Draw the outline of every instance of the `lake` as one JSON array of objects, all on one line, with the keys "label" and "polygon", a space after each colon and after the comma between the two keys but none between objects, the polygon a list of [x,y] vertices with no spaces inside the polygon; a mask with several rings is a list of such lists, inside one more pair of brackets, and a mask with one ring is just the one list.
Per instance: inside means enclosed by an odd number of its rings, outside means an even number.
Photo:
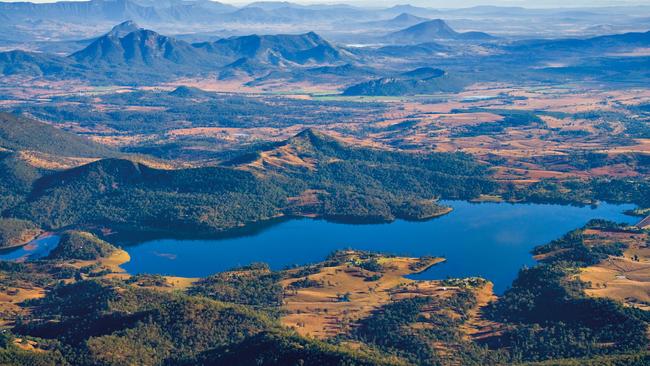
[{"label": "lake", "polygon": [[153,240],[123,247],[131,255],[131,261],[122,266],[131,274],[149,273],[189,277],[201,277],[253,262],[267,262],[274,270],[297,264],[306,264],[320,261],[335,250],[349,248],[412,256],[444,256],[448,261],[412,277],[419,279],[443,279],[449,277],[481,276],[494,282],[496,292],[501,293],[509,286],[522,266],[535,264],[529,252],[535,246],[560,237],[568,231],[581,227],[591,219],[598,218],[633,224],[639,219],[622,214],[625,210],[632,209],[634,205],[615,205],[603,203],[597,207],[580,207],[542,204],[474,203],[453,201],[443,203],[453,207],[454,211],[447,215],[423,222],[411,222],[400,220],[385,224],[357,225],[344,224],[304,218],[285,221],[260,229],[251,235],[210,240],[181,240],[175,239]]},{"label": "lake", "polygon": [[0,249],[0,260],[23,261],[29,259],[38,259],[47,256],[51,250],[57,246],[59,241],[59,237],[55,235],[47,235],[39,238],[22,247],[1,251]]}]

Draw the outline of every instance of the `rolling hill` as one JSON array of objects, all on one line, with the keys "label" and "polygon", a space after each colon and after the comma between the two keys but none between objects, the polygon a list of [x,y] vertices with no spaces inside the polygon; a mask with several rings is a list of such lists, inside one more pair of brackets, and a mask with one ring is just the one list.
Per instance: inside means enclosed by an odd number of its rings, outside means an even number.
[{"label": "rolling hill", "polygon": [[450,75],[442,70],[428,67],[424,67],[397,75],[368,81],[353,85],[347,88],[342,95],[353,96],[399,96],[425,94],[429,94],[443,92],[456,92],[461,90],[467,84],[462,78]]},{"label": "rolling hill", "polygon": [[63,57],[19,50],[0,52],[0,75],[10,76],[13,75],[25,75],[35,77],[57,75],[65,75],[68,77],[80,77],[85,75],[89,71],[81,65],[76,64],[71,60]]},{"label": "rolling hill", "polygon": [[583,39],[573,38],[553,40],[529,40],[516,42],[506,48],[509,51],[533,54],[539,57],[553,57],[562,54],[576,54],[587,53],[596,56],[602,56],[606,52],[629,51],[637,48],[650,47],[650,31],[646,32],[634,32],[621,34],[601,36]]},{"label": "rolling hill", "polygon": [[98,144],[69,132],[64,131],[47,124],[28,118],[18,117],[8,113],[0,113],[0,147],[12,151],[22,151],[26,150],[66,157],[105,157],[117,154],[116,152],[102,145]]},{"label": "rolling hill", "polygon": [[[421,155],[355,147],[313,130],[306,130],[289,140],[239,157],[226,166],[171,170],[162,170],[125,159],[106,159],[47,175],[35,181],[28,200],[7,211],[11,216],[31,220],[48,229],[95,225],[175,232],[190,232],[196,235],[220,232],[283,215],[317,215],[335,220],[381,222],[402,218],[416,219],[438,215],[447,211],[435,203],[437,198],[471,198],[495,188],[485,167],[466,155],[444,153]],[[315,201],[308,200],[308,205],[298,204],[305,192],[317,192]]]},{"label": "rolling hill", "polygon": [[116,156],[120,153],[76,135],[28,118],[19,117],[6,113],[0,113],[0,212],[22,200],[32,189],[32,184],[48,170],[42,167],[54,167],[65,166],[71,161],[83,161],[106,157]]}]

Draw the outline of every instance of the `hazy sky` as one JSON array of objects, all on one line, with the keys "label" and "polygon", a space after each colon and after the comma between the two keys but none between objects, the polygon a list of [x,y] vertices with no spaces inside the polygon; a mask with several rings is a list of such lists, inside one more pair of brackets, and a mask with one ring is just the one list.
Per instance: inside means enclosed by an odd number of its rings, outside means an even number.
[{"label": "hazy sky", "polygon": [[[456,0],[452,1],[448,0],[355,0],[351,1],[333,0],[293,0],[292,2],[305,4],[322,3],[340,3],[370,6],[391,6],[397,4],[402,4],[409,3],[413,5],[434,7],[439,8],[462,7],[481,5],[520,6],[535,8],[548,7],[572,7],[595,6],[630,5],[650,5],[650,0],[573,0],[569,1],[565,0]],[[251,0],[223,0],[219,2],[241,5],[252,2]],[[31,0],[31,2],[39,3],[56,2],[52,0]],[[26,0],[0,0],[0,2],[11,2],[24,1]],[[88,1],[86,0],[66,0],[69,1]]]}]

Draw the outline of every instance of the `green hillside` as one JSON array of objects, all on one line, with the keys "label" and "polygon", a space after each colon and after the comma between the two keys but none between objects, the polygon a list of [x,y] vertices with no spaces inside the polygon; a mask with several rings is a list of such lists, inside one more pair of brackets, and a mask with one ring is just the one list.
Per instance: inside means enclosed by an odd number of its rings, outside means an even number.
[{"label": "green hillside", "polygon": [[[231,167],[212,167],[172,170],[160,170],[126,160],[107,159],[40,178],[35,182],[28,201],[11,210],[10,215],[30,219],[52,229],[78,225],[125,226],[177,232],[213,233],[284,215],[318,214],[327,218],[350,221],[390,221],[397,217],[419,219],[444,211],[434,201],[438,198],[472,198],[496,188],[486,168],[467,155],[446,153],[425,155],[391,152],[353,147],[316,132],[308,130],[287,141],[275,150],[254,152],[235,160]],[[265,167],[263,160],[261,170],[245,163],[259,158],[262,153],[272,155],[283,154],[286,149],[297,154],[296,159],[308,159],[316,164],[313,170],[290,166]],[[318,204],[304,207],[289,204],[290,198],[298,196],[307,189],[321,192]]]},{"label": "green hillside", "polygon": [[89,233],[76,231],[67,231],[61,235],[58,245],[48,255],[48,259],[64,259],[93,260],[108,257],[116,248],[110,244],[98,238],[94,235]]},{"label": "green hillside", "polygon": [[17,151],[22,150],[27,150],[62,156],[75,157],[104,157],[117,154],[108,148],[84,138],[51,126],[47,124],[23,117],[19,117],[8,113],[0,113],[0,147],[5,149]]}]

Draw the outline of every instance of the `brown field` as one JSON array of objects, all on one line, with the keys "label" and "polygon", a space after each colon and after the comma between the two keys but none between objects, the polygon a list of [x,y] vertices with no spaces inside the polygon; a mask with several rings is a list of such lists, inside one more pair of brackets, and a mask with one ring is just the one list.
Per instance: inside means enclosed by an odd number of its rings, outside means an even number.
[{"label": "brown field", "polygon": [[27,314],[30,310],[19,305],[21,302],[32,299],[41,298],[45,296],[45,289],[26,283],[17,287],[9,287],[3,288],[0,292],[0,328],[4,328],[12,325],[17,316]]},{"label": "brown field", "polygon": [[[285,295],[283,308],[286,313],[282,318],[282,324],[296,330],[299,334],[319,338],[329,338],[353,329],[358,321],[368,316],[382,306],[397,300],[419,296],[429,296],[445,298],[450,296],[459,288],[443,286],[440,281],[415,281],[403,277],[414,272],[413,265],[419,263],[418,271],[441,262],[443,258],[433,258],[422,264],[418,258],[382,257],[379,262],[383,268],[380,273],[381,277],[375,281],[367,281],[366,278],[376,273],[364,269],[357,265],[354,252],[350,252],[350,257],[346,262],[337,266],[321,268],[317,273],[299,278],[294,278],[283,281]],[[479,308],[492,299],[491,285],[483,288],[479,295],[479,307],[473,312],[471,325],[468,325],[468,331],[478,329],[481,325]],[[320,286],[295,289],[289,287],[293,282],[308,279],[320,283]],[[341,299],[343,294],[347,294],[347,301]]]},{"label": "brown field", "polygon": [[[500,133],[458,138],[453,135],[460,127],[501,121],[501,117],[494,113],[480,112],[451,113],[453,109],[480,108],[572,113],[598,111],[622,111],[624,107],[650,102],[650,88],[606,90],[596,85],[557,85],[519,86],[503,83],[477,83],[459,93],[417,97],[351,98],[337,96],[343,85],[330,84],[325,80],[320,84],[274,80],[255,86],[247,86],[247,79],[219,80],[213,75],[204,78],[182,79],[167,83],[136,88],[115,86],[98,88],[79,82],[52,83],[29,79],[8,78],[0,88],[0,92],[6,92],[13,97],[1,103],[8,106],[35,101],[47,101],[54,96],[77,95],[95,95],[143,90],[169,91],[181,85],[192,86],[208,91],[256,97],[282,96],[289,99],[338,100],[368,102],[383,101],[388,108],[382,115],[370,115],[359,120],[339,121],[316,127],[324,132],[350,143],[371,147],[415,151],[468,152],[481,160],[500,159],[497,169],[499,179],[528,183],[547,178],[586,178],[598,176],[630,177],[648,174],[632,163],[609,164],[605,167],[583,170],[564,164],[532,162],[564,157],[575,151],[604,153],[614,157],[623,154],[650,154],[650,139],[625,140],[623,122],[607,121],[607,131],[602,130],[602,120],[591,120],[559,115],[539,115],[549,128],[513,127]],[[183,123],[161,134],[135,134],[98,127],[84,128],[70,121],[62,121],[58,126],[89,136],[95,141],[119,148],[148,144],[183,143],[197,139],[206,142],[199,147],[188,145],[184,154],[168,167],[208,165],[219,163],[213,159],[194,161],[189,157],[196,151],[219,152],[262,141],[281,141],[298,133],[307,126],[299,124],[280,128],[265,126],[250,128],[190,127]],[[63,168],[78,163],[73,161],[58,162],[31,155],[32,164],[42,167]],[[307,166],[308,162],[294,161],[287,157],[266,157],[265,162],[272,166],[277,164]],[[125,109],[132,111],[153,111],[161,108],[133,105]],[[115,109],[97,98],[93,108],[105,110]],[[407,120],[417,122],[404,128],[390,128]],[[566,132],[577,132],[583,135],[566,135]]]},{"label": "brown field", "polygon": [[96,260],[90,260],[84,261],[78,260],[74,260],[64,263],[76,268],[80,268],[92,265],[98,264],[99,266],[97,270],[98,272],[104,270],[110,270],[110,273],[105,276],[107,278],[117,278],[124,279],[130,277],[120,266],[130,261],[130,256],[126,251],[119,249],[113,252],[109,257]]},{"label": "brown field", "polygon": [[479,340],[494,336],[499,332],[501,325],[492,321],[486,319],[483,315],[483,309],[491,302],[495,301],[497,297],[493,292],[493,284],[488,282],[484,287],[476,289],[475,294],[477,298],[477,306],[469,311],[469,318],[461,327],[461,331],[466,335],[468,339]]},{"label": "brown field", "polygon": [[68,169],[96,161],[99,158],[78,158],[58,156],[32,151],[21,151],[19,154],[20,158],[29,164],[37,168],[53,170],[61,170]]},{"label": "brown field", "polygon": [[188,288],[193,285],[193,283],[197,281],[199,279],[195,278],[176,277],[172,276],[165,276],[166,281],[170,285],[173,290],[184,290]]},{"label": "brown field", "polygon": [[40,348],[38,343],[32,340],[25,339],[19,338],[15,338],[13,341],[14,345],[18,347],[20,349],[25,351],[36,352],[41,352],[39,353],[46,352],[46,351]]},{"label": "brown field", "polygon": [[113,147],[133,146],[138,144],[152,140],[154,136],[146,135],[97,135],[93,136],[90,136],[90,139],[96,142]]},{"label": "brown field", "polygon": [[635,139],[635,145],[627,146],[623,146],[615,147],[604,149],[602,151],[610,154],[631,153],[637,153],[650,154],[650,139]]},{"label": "brown field", "polygon": [[628,246],[622,257],[611,257],[600,263],[582,270],[578,278],[591,284],[586,291],[588,295],[596,297],[606,297],[620,301],[629,306],[634,306],[650,311],[650,249],[647,244],[648,234],[633,234],[629,232],[609,232],[594,230],[586,230],[585,236],[589,235],[593,243],[608,243],[621,242]]}]

